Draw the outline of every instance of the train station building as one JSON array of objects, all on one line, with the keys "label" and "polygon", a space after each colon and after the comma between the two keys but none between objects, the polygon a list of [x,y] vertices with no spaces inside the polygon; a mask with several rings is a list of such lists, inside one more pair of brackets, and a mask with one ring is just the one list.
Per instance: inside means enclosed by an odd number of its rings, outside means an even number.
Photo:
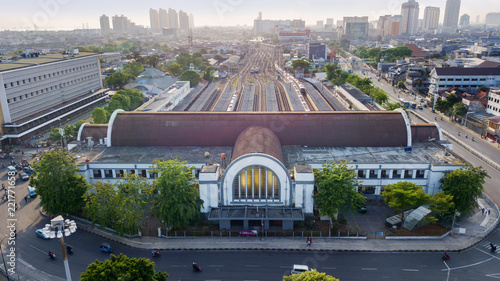
[{"label": "train station building", "polygon": [[322,169],[324,163],[348,161],[360,181],[359,191],[369,199],[377,200],[386,185],[402,181],[412,182],[420,186],[430,195],[440,191],[439,181],[445,172],[460,168],[464,162],[450,152],[451,146],[443,137],[438,124],[411,124],[404,111],[380,112],[126,112],[118,110],[111,117],[109,124],[101,125],[83,124],[78,135],[79,146],[74,150],[78,158],[77,165],[90,183],[101,181],[115,181],[125,174],[135,174],[152,179],[151,164],[153,160],[177,158],[191,166],[200,186],[200,196],[204,203],[201,211],[222,229],[250,229],[254,227],[293,229],[295,223],[313,213],[314,169]]}]

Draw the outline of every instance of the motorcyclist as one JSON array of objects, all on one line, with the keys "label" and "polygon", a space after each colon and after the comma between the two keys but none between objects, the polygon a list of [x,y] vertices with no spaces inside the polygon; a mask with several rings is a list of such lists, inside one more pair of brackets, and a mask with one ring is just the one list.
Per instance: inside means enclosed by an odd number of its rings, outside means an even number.
[{"label": "motorcyclist", "polygon": [[450,257],[448,253],[447,255],[446,251],[443,256],[443,259],[449,259]]},{"label": "motorcyclist", "polygon": [[50,258],[54,259],[55,257],[55,255],[53,251],[49,251],[48,254]]},{"label": "motorcyclist", "polygon": [[152,256],[159,256],[160,255],[159,251],[155,250],[152,250]]},{"label": "motorcyclist", "polygon": [[195,262],[193,262],[192,266],[195,271],[200,271],[200,269],[199,265]]}]

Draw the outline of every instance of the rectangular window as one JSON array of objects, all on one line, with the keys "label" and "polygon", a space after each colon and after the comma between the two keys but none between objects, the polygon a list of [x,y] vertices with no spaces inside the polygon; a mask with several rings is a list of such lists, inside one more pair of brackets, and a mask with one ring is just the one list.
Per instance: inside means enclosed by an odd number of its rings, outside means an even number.
[{"label": "rectangular window", "polygon": [[104,174],[105,172],[104,177],[107,178],[113,178],[113,174],[112,170],[104,170]]},{"label": "rectangular window", "polygon": [[378,174],[377,175],[377,170],[370,170],[369,174],[369,178],[377,178]]},{"label": "rectangular window", "polygon": [[388,178],[389,176],[389,172],[386,170],[382,170],[381,173],[381,178]]},{"label": "rectangular window", "polygon": [[412,170],[405,170],[404,178],[412,178]]},{"label": "rectangular window", "polygon": [[363,178],[364,174],[364,170],[358,170],[358,178]]},{"label": "rectangular window", "polygon": [[145,170],[141,170],[141,176],[144,178],[148,177],[147,176],[147,171]]},{"label": "rectangular window", "polygon": [[100,169],[93,169],[93,177],[96,178],[102,178],[102,174]]}]

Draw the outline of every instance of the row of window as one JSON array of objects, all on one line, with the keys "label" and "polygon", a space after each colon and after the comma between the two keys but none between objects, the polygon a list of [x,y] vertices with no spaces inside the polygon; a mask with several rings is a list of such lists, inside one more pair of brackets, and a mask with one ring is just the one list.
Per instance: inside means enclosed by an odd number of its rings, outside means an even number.
[{"label": "row of window", "polygon": [[87,69],[94,67],[97,67],[97,63],[92,63],[92,64],[76,67],[71,68],[64,70],[42,75],[37,76],[30,78],[19,80],[15,82],[12,82],[4,84],[4,89],[11,88],[17,86],[24,85],[28,83],[34,82],[54,77],[70,73]]},{"label": "row of window", "polygon": [[488,100],[491,101],[496,102],[494,103],[499,103],[500,100],[498,99],[492,98],[494,97],[489,97]]},{"label": "row of window", "polygon": [[438,86],[442,88],[444,87],[445,88],[453,88],[451,87],[460,88],[477,88],[480,86],[478,85],[459,85],[447,84],[443,84]]},{"label": "row of window", "polygon": [[494,111],[499,112],[499,108],[495,107],[491,105],[486,106],[489,108],[487,109],[490,109]]},{"label": "row of window", "polygon": [[98,74],[93,74],[87,76],[70,81],[53,86],[33,92],[22,95],[8,99],[7,102],[9,103],[23,100],[24,99],[46,93],[50,91],[60,89],[64,87],[69,86],[89,80],[98,77]]},{"label": "row of window", "polygon": [[486,78],[478,78],[480,79],[476,78],[452,78],[444,79],[446,78],[441,78],[438,80],[442,82],[447,81],[458,81],[456,82],[464,81],[486,81]]},{"label": "row of window", "polygon": [[[93,178],[97,179],[104,178],[115,178],[113,175],[113,170],[111,169],[105,169],[103,175],[102,170],[98,169],[93,169]],[[136,170],[132,169],[131,170],[117,169],[118,170],[114,170],[116,175],[116,178],[124,177],[126,175],[124,174],[129,174],[134,175],[136,172]],[[154,178],[158,175],[155,173],[148,173],[148,170],[138,170],[139,175],[140,175],[145,178],[155,179]]]},{"label": "row of window", "polygon": [[[358,170],[357,173],[357,177],[361,179],[366,178],[377,178],[390,178],[391,176],[391,171],[392,171],[392,178],[401,178],[402,172],[403,174],[403,178],[413,178],[413,170],[383,170],[380,171],[380,177],[379,177],[378,172],[380,170]],[[415,173],[415,178],[424,178],[425,172],[425,170],[416,170]]]}]

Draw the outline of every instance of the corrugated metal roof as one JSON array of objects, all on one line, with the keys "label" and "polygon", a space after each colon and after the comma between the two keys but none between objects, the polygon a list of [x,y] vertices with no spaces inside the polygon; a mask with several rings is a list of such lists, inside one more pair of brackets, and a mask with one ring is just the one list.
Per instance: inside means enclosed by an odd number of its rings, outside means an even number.
[{"label": "corrugated metal roof", "polygon": [[234,147],[231,161],[233,161],[239,157],[247,154],[256,153],[261,153],[269,155],[274,157],[284,164],[283,155],[281,144],[280,141],[276,135],[270,129],[258,126],[251,126],[246,129],[239,135],[237,139]]},{"label": "corrugated metal roof", "polygon": [[437,127],[433,124],[411,124],[412,138],[412,142],[428,142],[430,138],[435,140],[440,141],[439,137],[439,133]]},{"label": "corrugated metal roof", "polygon": [[239,135],[247,128],[253,126],[259,126],[267,128],[276,134],[282,145],[305,145],[315,147],[391,147],[406,146],[407,138],[405,123],[401,113],[383,111],[379,112],[251,112],[120,112],[112,125],[112,146],[234,146]]},{"label": "corrugated metal roof", "polygon": [[435,68],[435,70],[438,76],[500,76],[500,68]]},{"label": "corrugated metal roof", "polygon": [[94,142],[98,143],[100,139],[104,140],[104,138],[107,138],[107,131],[108,125],[106,124],[86,124],[83,129],[81,135],[81,141],[86,141],[87,137],[91,137]]}]

